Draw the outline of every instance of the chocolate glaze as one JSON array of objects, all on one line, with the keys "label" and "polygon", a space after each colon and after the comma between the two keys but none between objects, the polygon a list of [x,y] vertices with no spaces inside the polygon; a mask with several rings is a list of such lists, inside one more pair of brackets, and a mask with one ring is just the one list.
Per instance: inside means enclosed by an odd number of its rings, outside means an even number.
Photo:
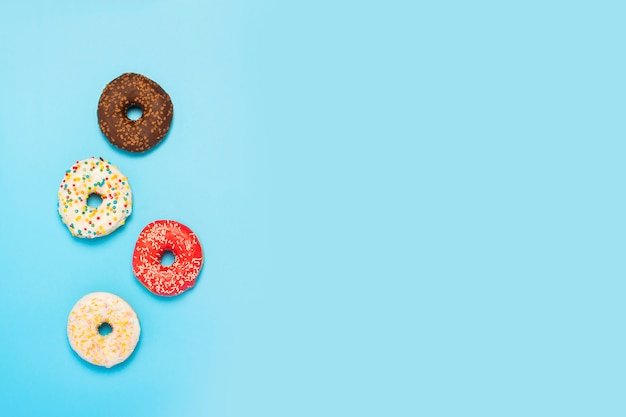
[{"label": "chocolate glaze", "polygon": [[[173,105],[169,96],[157,83],[142,75],[131,73],[125,73],[107,84],[100,97],[97,114],[100,128],[111,144],[121,149],[131,152],[145,152],[159,143],[167,135],[173,116]],[[127,109],[135,106],[141,108],[143,115],[135,121],[127,117]]]}]

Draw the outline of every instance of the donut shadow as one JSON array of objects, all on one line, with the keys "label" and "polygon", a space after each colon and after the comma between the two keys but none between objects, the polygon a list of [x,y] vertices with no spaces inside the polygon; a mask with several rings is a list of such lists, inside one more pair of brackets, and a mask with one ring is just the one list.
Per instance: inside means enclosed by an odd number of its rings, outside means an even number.
[{"label": "donut shadow", "polygon": [[137,344],[132,354],[125,361],[110,368],[93,364],[87,361],[78,355],[68,342],[68,348],[76,359],[77,360],[83,363],[85,367],[97,373],[104,374],[112,374],[120,372],[127,368],[134,360],[142,343],[142,337],[140,336]]}]

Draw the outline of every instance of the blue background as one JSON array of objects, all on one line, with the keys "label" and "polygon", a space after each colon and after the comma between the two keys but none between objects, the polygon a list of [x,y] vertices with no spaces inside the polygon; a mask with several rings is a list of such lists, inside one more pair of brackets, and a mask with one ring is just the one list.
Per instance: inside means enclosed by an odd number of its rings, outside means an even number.
[{"label": "blue background", "polygon": [[[5,416],[502,416],[622,416],[626,414],[625,312],[625,112],[624,5],[617,1],[225,1],[111,1],[4,2],[0,11],[0,261],[0,415]],[[72,238],[56,214],[56,189],[73,161],[94,155],[108,158],[129,177],[136,203],[129,222],[110,237],[88,242]],[[99,131],[95,109],[103,86],[123,72],[139,72],[155,80],[171,95],[175,110],[173,126],[162,145],[140,157],[112,148]],[[64,333],[68,312],[80,297],[91,291],[111,291],[130,301],[142,320],[142,339],[132,359],[110,371],[90,366],[73,355]],[[152,296],[131,275],[131,257],[136,237],[147,222],[164,218],[179,220],[195,230],[203,243],[206,264],[194,290],[172,300]]]}]

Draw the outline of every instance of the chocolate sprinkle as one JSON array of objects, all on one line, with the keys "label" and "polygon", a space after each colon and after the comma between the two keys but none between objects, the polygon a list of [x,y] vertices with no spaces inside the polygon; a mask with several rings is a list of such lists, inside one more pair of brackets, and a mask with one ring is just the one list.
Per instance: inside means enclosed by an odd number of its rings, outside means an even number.
[{"label": "chocolate sprinkle", "polygon": [[[100,128],[111,144],[121,149],[131,152],[145,152],[158,144],[166,135],[170,127],[173,115],[173,105],[169,96],[157,83],[142,75],[131,73],[125,73],[107,84],[102,93],[98,105],[98,119]],[[139,107],[143,112],[141,117],[135,121],[127,117],[127,110],[132,107]]]}]

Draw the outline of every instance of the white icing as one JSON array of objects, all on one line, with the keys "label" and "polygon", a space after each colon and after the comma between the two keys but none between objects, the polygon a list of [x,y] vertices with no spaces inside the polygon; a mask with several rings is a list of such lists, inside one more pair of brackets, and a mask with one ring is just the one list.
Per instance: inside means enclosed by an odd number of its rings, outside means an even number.
[{"label": "white icing", "polygon": [[[93,364],[109,368],[125,361],[133,352],[139,340],[141,330],[138,317],[130,305],[121,298],[113,294],[104,292],[96,292],[85,295],[77,302],[70,313],[68,318],[67,331],[68,339],[71,347],[82,359]],[[98,328],[104,323],[109,323],[112,329],[111,333],[104,336],[100,334]]]},{"label": "white icing", "polygon": [[[109,161],[92,157],[77,162],[66,173],[58,192],[58,211],[62,220],[66,224],[72,235],[83,238],[93,238],[108,235],[124,224],[126,219],[132,213],[132,193],[127,178],[113,165]],[[87,205],[87,199],[92,193],[100,196],[102,200],[101,204],[96,208]]]}]

